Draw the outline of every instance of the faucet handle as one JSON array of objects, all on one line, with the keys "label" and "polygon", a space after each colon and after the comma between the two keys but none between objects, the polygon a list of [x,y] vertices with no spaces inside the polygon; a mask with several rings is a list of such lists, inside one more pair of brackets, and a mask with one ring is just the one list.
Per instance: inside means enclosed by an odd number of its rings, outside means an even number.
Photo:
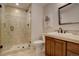
[{"label": "faucet handle", "polygon": [[61,27],[59,27],[59,33],[63,33],[63,31]]},{"label": "faucet handle", "polygon": [[63,33],[66,33],[67,31],[68,30],[63,30]]}]

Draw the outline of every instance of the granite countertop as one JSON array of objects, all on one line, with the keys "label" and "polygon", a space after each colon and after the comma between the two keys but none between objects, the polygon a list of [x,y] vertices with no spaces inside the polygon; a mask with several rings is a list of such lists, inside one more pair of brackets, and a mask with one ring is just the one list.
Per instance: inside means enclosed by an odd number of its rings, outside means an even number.
[{"label": "granite countertop", "polygon": [[79,35],[75,35],[71,33],[61,33],[53,32],[51,33],[43,33],[43,35],[50,37],[56,38],[59,39],[66,41],[77,43],[79,43]]}]

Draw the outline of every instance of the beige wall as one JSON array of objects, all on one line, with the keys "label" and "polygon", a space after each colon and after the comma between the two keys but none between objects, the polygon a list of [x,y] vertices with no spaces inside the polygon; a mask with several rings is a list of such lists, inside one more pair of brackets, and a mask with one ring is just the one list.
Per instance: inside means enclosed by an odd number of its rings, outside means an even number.
[{"label": "beige wall", "polygon": [[32,29],[31,30],[32,34],[31,32],[31,37],[32,41],[39,40],[41,37],[42,32],[43,34],[43,19],[44,13],[42,12],[44,12],[43,8],[43,4],[41,3],[33,3],[32,6],[32,10],[31,8],[32,14],[32,20],[31,27]]},{"label": "beige wall", "polygon": [[[24,10],[16,8],[4,6],[3,11],[3,15],[1,23],[2,23],[1,30],[1,36],[2,34],[1,39],[1,43],[4,47],[4,49],[6,49],[10,48],[15,45],[22,44],[24,44],[28,42],[29,41],[28,36],[29,38],[28,33],[29,35],[28,31],[27,20],[27,14]],[[14,31],[12,31],[10,30],[10,26],[14,26]]]}]

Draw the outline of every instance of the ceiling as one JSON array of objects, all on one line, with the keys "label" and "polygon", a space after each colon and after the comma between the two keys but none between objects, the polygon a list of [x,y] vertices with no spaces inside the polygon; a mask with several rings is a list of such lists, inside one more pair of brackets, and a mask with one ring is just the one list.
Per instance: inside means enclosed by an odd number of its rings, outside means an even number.
[{"label": "ceiling", "polygon": [[[4,3],[5,6],[7,6],[19,8],[26,10],[28,10],[28,9],[31,5],[31,3],[19,3],[19,5],[16,5],[16,3]],[[38,3],[38,5],[41,5],[43,7],[47,6],[49,3]]]},{"label": "ceiling", "polygon": [[29,3],[19,3],[19,5],[16,5],[16,3],[5,3],[4,5],[13,7],[20,8],[26,10],[28,9],[31,4]]}]

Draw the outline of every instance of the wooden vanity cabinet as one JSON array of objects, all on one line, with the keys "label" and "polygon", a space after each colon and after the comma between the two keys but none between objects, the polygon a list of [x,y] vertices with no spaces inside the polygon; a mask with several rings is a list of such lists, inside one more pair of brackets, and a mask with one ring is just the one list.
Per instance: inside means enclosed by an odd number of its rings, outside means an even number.
[{"label": "wooden vanity cabinet", "polygon": [[45,43],[46,41],[45,46],[45,55],[48,56],[63,56],[67,54],[65,54],[66,50],[66,47],[65,49],[66,45],[66,42],[55,38],[47,37],[48,36],[45,37],[46,39]]},{"label": "wooden vanity cabinet", "polygon": [[59,39],[54,38],[46,36],[45,39],[45,55],[48,56],[79,56],[79,44],[77,43],[66,41]]}]

